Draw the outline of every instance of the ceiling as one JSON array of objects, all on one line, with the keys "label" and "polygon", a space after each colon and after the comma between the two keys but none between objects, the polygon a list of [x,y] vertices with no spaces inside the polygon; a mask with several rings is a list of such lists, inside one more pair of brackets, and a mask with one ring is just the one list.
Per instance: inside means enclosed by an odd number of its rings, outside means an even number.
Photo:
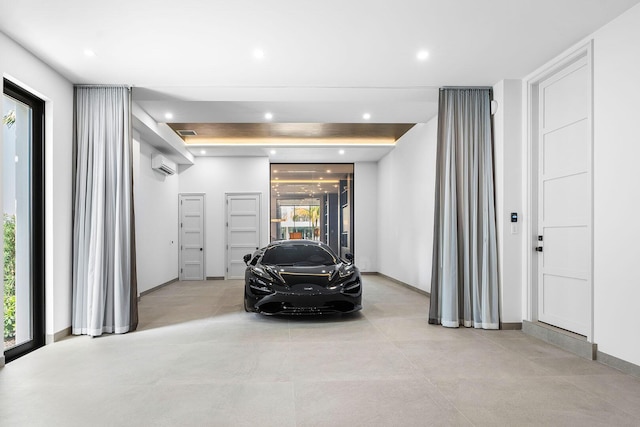
[{"label": "ceiling", "polygon": [[[0,0],[0,30],[76,84],[126,84],[134,87],[133,100],[158,123],[249,123],[347,124],[366,123],[407,124],[426,122],[436,114],[438,90],[441,86],[490,86],[503,79],[520,79],[634,5],[640,0],[353,0],[327,0],[320,2],[301,0],[248,1],[154,0],[91,2],[84,0]],[[310,148],[280,145],[270,147],[246,144],[242,147],[217,146],[204,155],[266,155],[273,161],[303,161],[315,154],[314,162],[336,162],[336,148],[322,144]],[[344,161],[377,160],[392,148],[345,144]],[[416,58],[419,51],[429,52],[426,61]],[[201,155],[201,148],[190,148],[193,155]]]}]

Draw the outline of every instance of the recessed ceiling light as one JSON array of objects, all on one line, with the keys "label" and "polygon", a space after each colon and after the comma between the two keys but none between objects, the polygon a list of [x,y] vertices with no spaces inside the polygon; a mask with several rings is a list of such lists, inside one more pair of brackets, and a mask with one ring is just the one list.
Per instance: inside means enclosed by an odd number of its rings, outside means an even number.
[{"label": "recessed ceiling light", "polygon": [[340,151],[339,149],[339,154],[342,155],[346,154],[345,153],[345,150],[341,149]]},{"label": "recessed ceiling light", "polygon": [[[276,154],[276,150],[272,150],[274,149],[270,150],[270,154],[275,155]],[[276,179],[278,179],[277,177]]]},{"label": "recessed ceiling light", "polygon": [[266,112],[264,116],[266,120],[272,120],[273,118],[273,114],[269,112]]},{"label": "recessed ceiling light", "polygon": [[203,155],[206,154],[206,150],[202,150],[199,152]]},{"label": "recessed ceiling light", "polygon": [[273,170],[274,173],[278,173],[278,170]]},{"label": "recessed ceiling light", "polygon": [[165,114],[165,118],[168,119],[173,119],[173,114],[169,112],[168,112],[166,113]]},{"label": "recessed ceiling light", "polygon": [[331,170],[326,170],[327,173],[331,173]]},{"label": "recessed ceiling light", "polygon": [[96,56],[95,52],[91,49],[88,49],[88,48],[84,50],[84,55],[88,57],[94,57]]},{"label": "recessed ceiling light", "polygon": [[364,120],[369,120],[371,118],[371,114],[369,113],[364,113],[363,116],[362,116]]},{"label": "recessed ceiling light", "polygon": [[428,51],[424,50],[422,50],[418,52],[416,56],[419,61],[425,61],[427,60],[429,55]]},{"label": "recessed ceiling light", "polygon": [[265,53],[264,50],[260,49],[255,49],[253,53],[254,57],[257,59],[262,59],[265,57]]}]

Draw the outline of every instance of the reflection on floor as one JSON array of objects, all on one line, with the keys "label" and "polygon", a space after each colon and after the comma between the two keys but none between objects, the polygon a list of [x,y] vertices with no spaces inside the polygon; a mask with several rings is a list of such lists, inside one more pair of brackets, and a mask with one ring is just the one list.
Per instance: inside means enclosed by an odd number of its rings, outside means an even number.
[{"label": "reflection on floor", "polygon": [[97,338],[71,337],[12,362],[0,371],[0,424],[4,426],[60,425],[65,426],[142,425],[291,426],[560,425],[640,425],[640,380],[593,361],[584,360],[516,331],[482,331],[467,329],[448,329],[427,324],[428,298],[376,276],[364,276],[364,310],[356,315],[323,319],[289,319],[264,317],[242,311],[242,281],[179,282],[142,297],[140,305],[140,329],[134,333]]}]

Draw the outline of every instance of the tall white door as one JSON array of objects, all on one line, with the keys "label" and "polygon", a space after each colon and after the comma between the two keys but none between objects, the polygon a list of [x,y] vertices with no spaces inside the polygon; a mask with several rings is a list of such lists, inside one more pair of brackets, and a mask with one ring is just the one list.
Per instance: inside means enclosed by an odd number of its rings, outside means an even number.
[{"label": "tall white door", "polygon": [[205,280],[204,269],[204,195],[188,195],[182,194],[179,196],[180,236],[180,280]]},{"label": "tall white door", "polygon": [[538,151],[538,320],[588,337],[591,325],[592,285],[591,263],[592,255],[592,193],[591,68],[589,59],[585,56],[539,83]]},{"label": "tall white door", "polygon": [[242,257],[246,254],[253,253],[260,245],[260,212],[261,196],[258,192],[249,194],[226,194],[227,220],[227,270],[226,275],[227,279],[243,279],[246,267]]}]

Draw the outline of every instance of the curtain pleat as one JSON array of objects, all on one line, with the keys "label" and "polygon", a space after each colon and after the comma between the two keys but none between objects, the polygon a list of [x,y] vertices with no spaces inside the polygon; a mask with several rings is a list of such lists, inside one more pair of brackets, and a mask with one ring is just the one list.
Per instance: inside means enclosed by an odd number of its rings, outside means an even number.
[{"label": "curtain pleat", "polygon": [[137,328],[137,286],[136,282],[133,199],[131,130],[130,111],[130,93],[127,87],[75,87],[75,148],[76,158],[74,202],[72,333],[96,336],[105,333],[125,333]]},{"label": "curtain pleat", "polygon": [[439,104],[437,158],[431,293],[429,323],[452,327],[460,326],[489,329],[499,329],[498,284],[494,190],[492,135],[490,109],[491,89],[459,88],[440,89]]}]

